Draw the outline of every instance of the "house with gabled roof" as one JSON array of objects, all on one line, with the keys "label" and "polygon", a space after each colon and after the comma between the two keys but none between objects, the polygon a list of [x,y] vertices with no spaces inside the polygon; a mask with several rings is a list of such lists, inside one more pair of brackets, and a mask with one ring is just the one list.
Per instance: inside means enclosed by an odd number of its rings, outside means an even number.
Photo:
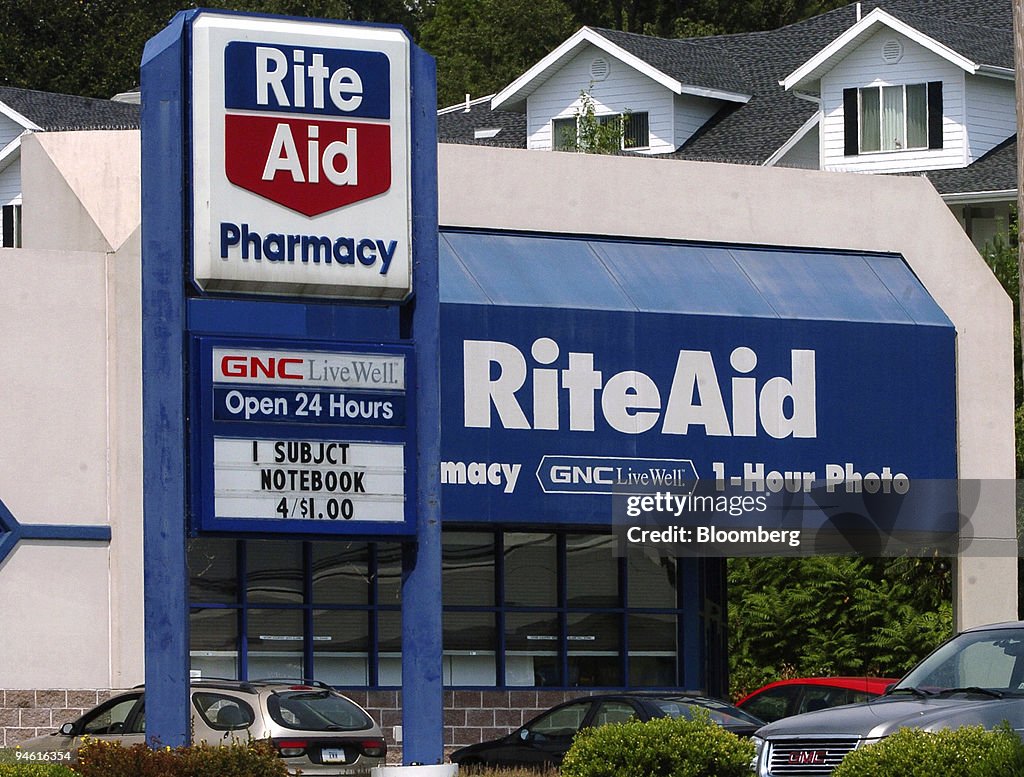
[{"label": "house with gabled roof", "polygon": [[67,95],[10,87],[0,87],[0,247],[17,247],[21,245],[22,190],[21,169],[21,148],[23,137],[36,132],[82,130],[118,130],[139,128],[139,106],[124,102]]},{"label": "house with gabled roof", "polygon": [[852,4],[772,31],[672,40],[585,26],[498,93],[439,111],[440,142],[511,146],[546,151],[570,148],[584,92],[593,103],[599,122],[622,116],[622,152],[671,158],[868,173],[927,175],[978,246],[1006,230],[1010,206],[1016,199],[1016,142],[1012,16],[1010,0],[886,0]]}]

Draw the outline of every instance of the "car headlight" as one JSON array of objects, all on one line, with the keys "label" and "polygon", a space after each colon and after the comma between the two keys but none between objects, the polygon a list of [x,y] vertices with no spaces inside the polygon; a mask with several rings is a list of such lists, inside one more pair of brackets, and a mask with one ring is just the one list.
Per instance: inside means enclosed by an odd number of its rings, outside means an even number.
[{"label": "car headlight", "polygon": [[751,737],[751,741],[754,743],[755,751],[750,766],[753,772],[758,773],[758,769],[765,746],[765,740],[755,735]]}]

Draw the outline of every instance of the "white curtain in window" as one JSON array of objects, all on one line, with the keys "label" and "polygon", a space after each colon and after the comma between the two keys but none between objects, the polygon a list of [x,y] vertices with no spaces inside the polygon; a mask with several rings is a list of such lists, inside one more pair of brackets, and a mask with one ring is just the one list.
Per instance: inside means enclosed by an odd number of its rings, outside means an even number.
[{"label": "white curtain in window", "polygon": [[904,126],[904,91],[902,86],[891,86],[882,88],[882,150],[893,150],[906,148]]},{"label": "white curtain in window", "polygon": [[879,104],[879,88],[867,88],[861,90],[860,97],[861,102],[860,143],[860,152],[880,151],[880,140],[879,131],[880,127]]}]

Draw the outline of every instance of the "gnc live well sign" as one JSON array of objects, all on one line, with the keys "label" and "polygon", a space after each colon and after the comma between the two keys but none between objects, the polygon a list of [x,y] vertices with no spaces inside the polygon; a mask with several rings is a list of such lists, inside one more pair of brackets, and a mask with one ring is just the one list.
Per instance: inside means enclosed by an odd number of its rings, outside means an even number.
[{"label": "gnc live well sign", "polygon": [[192,74],[193,280],[204,291],[395,301],[405,299],[411,291],[409,41],[401,30],[299,20],[255,18],[204,13],[192,25]]}]

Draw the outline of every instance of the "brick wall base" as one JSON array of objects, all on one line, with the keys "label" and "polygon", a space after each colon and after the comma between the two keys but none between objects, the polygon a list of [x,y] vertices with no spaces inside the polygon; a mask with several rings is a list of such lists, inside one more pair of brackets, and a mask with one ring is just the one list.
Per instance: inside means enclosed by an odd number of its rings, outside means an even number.
[{"label": "brick wall base", "polygon": [[111,692],[104,690],[0,690],[0,747],[12,748],[30,738],[55,731],[64,723],[74,721],[86,711],[109,698]]},{"label": "brick wall base", "polygon": [[[490,690],[478,691],[456,690],[443,693],[444,745],[446,756],[459,747],[503,736],[551,706],[582,695],[579,691],[510,690]],[[0,747],[12,748],[30,738],[55,731],[64,723],[74,721],[86,711],[110,697],[113,692],[105,690],[51,690],[0,690]],[[388,743],[388,763],[402,763],[401,743],[396,740],[396,727],[402,725],[401,692],[396,690],[345,690],[345,694],[364,707],[381,726]]]}]

